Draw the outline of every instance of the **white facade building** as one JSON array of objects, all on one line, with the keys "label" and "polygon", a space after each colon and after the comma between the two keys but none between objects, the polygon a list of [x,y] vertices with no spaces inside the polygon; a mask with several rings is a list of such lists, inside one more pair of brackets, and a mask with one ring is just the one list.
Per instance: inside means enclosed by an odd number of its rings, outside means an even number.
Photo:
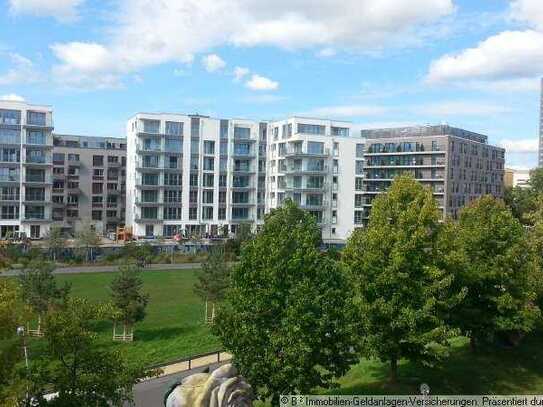
[{"label": "white facade building", "polygon": [[48,233],[51,221],[52,161],[53,138],[52,134],[53,126],[52,107],[33,105],[21,102],[5,101],[0,101],[0,143],[1,147],[0,168],[0,235],[4,237],[9,233],[19,231],[32,238],[42,238]]},{"label": "white facade building", "polygon": [[322,229],[323,243],[344,243],[354,228],[355,178],[356,173],[362,173],[364,144],[362,138],[352,136],[350,123],[346,122],[298,117],[292,117],[286,120],[270,123],[268,130],[268,198],[266,207],[268,211],[281,205],[284,199],[289,198],[315,216]]},{"label": "white facade building", "polygon": [[217,235],[223,231],[222,227],[227,224],[230,232],[235,232],[238,225],[245,222],[258,223],[263,219],[265,199],[265,167],[266,123],[234,119],[226,120],[207,117],[177,114],[158,114],[138,113],[127,123],[127,160],[126,225],[132,227],[135,236],[172,236],[178,233],[189,235]]},{"label": "white facade building", "polygon": [[257,225],[263,222],[264,213],[279,206],[288,197],[315,216],[322,229],[324,243],[342,243],[354,229],[355,173],[362,173],[363,140],[359,137],[351,137],[351,125],[346,122],[293,117],[283,121],[268,123],[236,119],[219,119],[201,116],[139,113],[127,122],[127,191],[126,224],[132,227],[135,236],[171,236],[177,233],[218,235],[226,224],[233,233],[240,223],[249,222]]}]

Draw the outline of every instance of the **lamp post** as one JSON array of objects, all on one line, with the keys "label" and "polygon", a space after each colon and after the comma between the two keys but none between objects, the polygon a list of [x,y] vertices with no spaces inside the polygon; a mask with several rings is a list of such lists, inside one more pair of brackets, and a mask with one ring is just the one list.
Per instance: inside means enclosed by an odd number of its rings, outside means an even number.
[{"label": "lamp post", "polygon": [[29,401],[29,385],[28,380],[30,380],[30,371],[29,366],[28,351],[26,337],[25,333],[26,333],[24,326],[19,326],[16,331],[18,336],[21,337],[24,353],[26,370],[27,374],[26,392],[26,396],[25,405],[28,405]]}]

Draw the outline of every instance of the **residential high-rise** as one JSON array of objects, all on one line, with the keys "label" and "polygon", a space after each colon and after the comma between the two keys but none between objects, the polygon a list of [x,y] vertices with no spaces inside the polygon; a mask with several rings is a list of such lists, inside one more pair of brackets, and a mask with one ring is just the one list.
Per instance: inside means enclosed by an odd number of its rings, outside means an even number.
[{"label": "residential high-rise", "polygon": [[90,224],[95,228],[98,233],[105,234],[116,231],[117,226],[124,225],[125,211],[125,204],[126,146],[124,138],[92,137],[83,136],[54,134],[53,163],[52,216],[53,225],[60,227],[70,234],[74,234],[80,227]]},{"label": "residential high-rise", "polygon": [[297,117],[292,117],[285,120],[271,123],[268,128],[268,154],[267,158],[268,174],[268,198],[266,207],[268,211],[281,205],[285,198],[289,198],[315,217],[322,230],[323,241],[328,244],[343,243],[354,228],[355,184],[355,176],[363,172],[363,140],[357,135],[351,135],[351,124],[347,122]]},{"label": "residential high-rise", "polygon": [[127,189],[126,224],[132,227],[135,236],[172,236],[178,233],[190,235],[216,235],[223,231],[222,227],[226,225],[234,233],[241,222],[259,223],[264,213],[266,125],[258,122],[238,119],[219,119],[196,115],[138,113],[127,123]]},{"label": "residential high-rise", "polygon": [[0,142],[1,146],[0,173],[0,235],[5,237],[8,233],[17,231],[25,233],[28,237],[37,238],[44,237],[48,232],[51,221],[51,206],[53,130],[53,118],[52,107],[33,105],[22,102],[0,101]]},{"label": "residential high-rise", "polygon": [[485,194],[491,194],[498,197],[503,197],[504,160],[505,150],[488,144],[487,136],[444,125],[386,129],[362,130],[361,135],[366,138],[365,167],[363,176],[357,180],[357,190],[360,194],[358,209],[355,216],[355,223],[362,224],[367,220],[375,196],[386,191],[392,182],[394,177],[400,174],[407,173],[412,175],[423,184],[431,188],[444,214],[455,218],[462,207],[471,201]]}]

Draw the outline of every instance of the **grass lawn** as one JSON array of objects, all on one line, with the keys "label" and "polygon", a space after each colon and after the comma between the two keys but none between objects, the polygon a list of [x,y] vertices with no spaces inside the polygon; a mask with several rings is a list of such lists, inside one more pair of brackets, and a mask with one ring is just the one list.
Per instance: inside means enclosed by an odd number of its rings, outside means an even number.
[{"label": "grass lawn", "polygon": [[[146,319],[135,326],[134,343],[112,342],[112,323],[106,320],[99,324],[100,340],[106,346],[123,348],[131,355],[141,358],[149,365],[220,349],[221,345],[203,322],[204,306],[201,300],[193,292],[193,286],[196,279],[194,270],[176,270],[172,271],[143,271],[144,289],[150,296]],[[72,284],[72,294],[93,301],[107,301],[110,297],[109,286],[116,273],[85,273],[83,274],[62,274],[56,276],[58,283],[62,284],[66,281]],[[31,350],[38,353],[43,345],[43,340],[33,340]]]}]

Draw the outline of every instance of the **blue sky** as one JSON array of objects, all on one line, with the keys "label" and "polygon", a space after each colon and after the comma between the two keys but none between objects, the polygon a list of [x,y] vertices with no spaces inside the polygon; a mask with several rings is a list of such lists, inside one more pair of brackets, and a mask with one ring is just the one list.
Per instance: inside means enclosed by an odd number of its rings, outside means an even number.
[{"label": "blue sky", "polygon": [[271,119],[298,114],[349,120],[359,128],[444,122],[490,135],[490,141],[508,148],[507,165],[526,168],[536,164],[540,78],[543,74],[543,0],[82,0],[0,0],[3,10],[0,14],[0,97],[53,105],[57,132],[103,136],[123,136],[126,119],[137,111],[198,113],[224,117]]}]

